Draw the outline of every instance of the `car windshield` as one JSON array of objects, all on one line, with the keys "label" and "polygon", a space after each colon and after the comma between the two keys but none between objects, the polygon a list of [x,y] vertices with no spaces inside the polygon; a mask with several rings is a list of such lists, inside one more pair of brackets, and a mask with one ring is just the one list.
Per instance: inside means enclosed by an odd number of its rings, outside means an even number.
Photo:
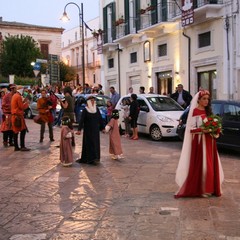
[{"label": "car windshield", "polygon": [[96,104],[98,107],[102,106],[106,106],[107,105],[107,101],[108,101],[111,99],[107,97],[97,96],[96,97]]},{"label": "car windshield", "polygon": [[150,104],[155,111],[181,111],[183,110],[182,107],[177,104],[173,99],[166,97],[148,97],[147,99]]}]

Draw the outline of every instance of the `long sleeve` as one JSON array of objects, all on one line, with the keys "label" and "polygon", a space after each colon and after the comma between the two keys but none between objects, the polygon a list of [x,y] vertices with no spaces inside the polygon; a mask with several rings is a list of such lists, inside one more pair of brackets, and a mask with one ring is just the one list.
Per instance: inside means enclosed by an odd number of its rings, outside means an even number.
[{"label": "long sleeve", "polygon": [[86,114],[86,110],[85,108],[82,112],[78,127],[78,131],[81,131],[82,130],[84,126],[84,122]]}]

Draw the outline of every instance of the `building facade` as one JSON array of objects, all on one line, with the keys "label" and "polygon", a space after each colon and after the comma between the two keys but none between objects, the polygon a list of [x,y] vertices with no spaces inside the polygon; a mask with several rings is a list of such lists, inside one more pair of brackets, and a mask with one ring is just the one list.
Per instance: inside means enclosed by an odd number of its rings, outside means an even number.
[{"label": "building facade", "polygon": [[170,94],[175,91],[177,84],[181,84],[194,95],[200,87],[207,89],[211,92],[213,99],[240,99],[240,69],[239,18],[239,0],[230,1],[224,0],[134,0],[101,0],[100,5],[102,14],[100,16],[104,33],[103,40],[103,69],[106,88],[113,86],[123,95],[127,93],[130,86],[138,93],[139,86],[144,86],[147,92],[152,85],[156,93],[163,94]]},{"label": "building facade", "polygon": [[99,27],[99,17],[96,18],[87,22],[84,27],[84,65],[83,62],[82,52],[83,54],[82,45],[83,43],[81,34],[81,30],[80,26],[69,30],[64,31],[62,37],[62,60],[68,65],[74,67],[77,73],[76,80],[74,81],[74,85],[83,83],[83,67],[85,71],[85,78],[84,83],[88,83],[91,87],[101,83],[101,56],[98,50],[98,38],[100,37],[98,32],[100,28]]},{"label": "building facade", "polygon": [[50,83],[54,83],[58,82],[58,66],[56,73],[54,71],[57,64],[50,62],[52,58],[56,60],[60,59],[61,53],[61,35],[64,29],[60,28],[41,26],[34,25],[16,22],[3,21],[2,17],[0,17],[0,31],[3,40],[7,36],[13,36],[17,35],[30,36],[37,42],[45,60],[48,60],[48,71],[46,75],[50,74]]}]

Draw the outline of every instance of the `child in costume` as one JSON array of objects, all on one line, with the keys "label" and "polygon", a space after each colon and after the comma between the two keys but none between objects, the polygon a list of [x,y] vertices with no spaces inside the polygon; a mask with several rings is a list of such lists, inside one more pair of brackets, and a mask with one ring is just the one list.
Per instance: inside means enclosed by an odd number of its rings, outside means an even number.
[{"label": "child in costume", "polygon": [[109,153],[112,154],[112,159],[120,159],[124,158],[122,154],[123,154],[121,144],[121,137],[119,131],[119,123],[118,125],[119,114],[118,110],[114,109],[112,112],[112,116],[111,119],[107,125],[106,124],[105,131],[108,132],[109,132]]},{"label": "child in costume", "polygon": [[65,166],[71,166],[73,162],[72,142],[72,131],[69,127],[71,123],[71,121],[69,117],[68,116],[64,116],[62,119],[61,137],[60,140],[60,160],[62,165]]}]

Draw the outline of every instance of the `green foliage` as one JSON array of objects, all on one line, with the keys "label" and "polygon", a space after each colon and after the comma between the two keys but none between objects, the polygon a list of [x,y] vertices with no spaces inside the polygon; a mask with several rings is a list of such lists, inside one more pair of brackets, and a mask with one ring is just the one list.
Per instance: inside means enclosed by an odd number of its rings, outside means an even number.
[{"label": "green foliage", "polygon": [[60,67],[60,81],[67,82],[69,82],[75,79],[76,75],[76,72],[74,68],[67,65],[63,62],[62,61],[59,63]]},{"label": "green foliage", "polygon": [[35,62],[36,58],[40,58],[43,56],[42,55],[36,41],[31,37],[29,36],[18,35],[16,36],[10,36],[6,37],[3,41],[3,51],[1,55],[1,72],[3,76],[7,76],[11,74],[22,77],[32,77],[34,76],[33,71],[33,67],[31,66],[31,62]]},{"label": "green foliage", "polygon": [[[14,78],[14,83],[18,85],[35,85],[36,83],[36,78],[32,78],[26,77],[25,78],[16,76]],[[5,77],[0,74],[0,83],[9,83],[9,77]]]}]

